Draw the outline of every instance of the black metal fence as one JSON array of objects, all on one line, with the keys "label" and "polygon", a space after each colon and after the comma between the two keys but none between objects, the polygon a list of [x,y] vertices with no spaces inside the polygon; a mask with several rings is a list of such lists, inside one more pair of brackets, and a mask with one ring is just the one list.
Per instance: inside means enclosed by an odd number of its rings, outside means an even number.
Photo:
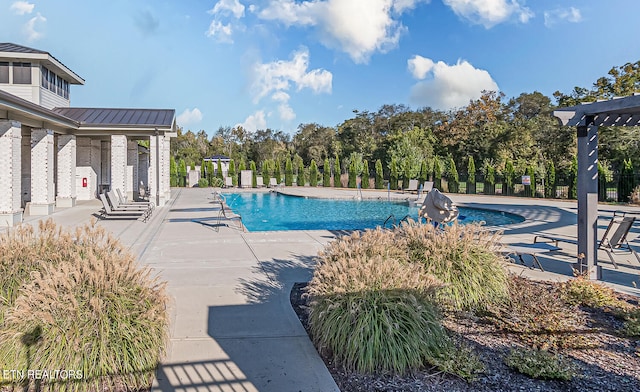
[{"label": "black metal fence", "polygon": [[[577,179],[570,175],[556,177],[555,181],[550,182],[546,179],[521,176],[516,177],[509,180],[503,176],[495,175],[492,179],[480,174],[475,176],[475,181],[470,181],[466,175],[460,175],[457,184],[444,178],[434,180],[434,186],[446,192],[455,193],[496,195],[567,199],[575,199],[577,195]],[[598,197],[599,201],[618,202],[628,202],[636,186],[640,185],[640,172],[628,175],[615,174],[608,176],[600,176]]]}]

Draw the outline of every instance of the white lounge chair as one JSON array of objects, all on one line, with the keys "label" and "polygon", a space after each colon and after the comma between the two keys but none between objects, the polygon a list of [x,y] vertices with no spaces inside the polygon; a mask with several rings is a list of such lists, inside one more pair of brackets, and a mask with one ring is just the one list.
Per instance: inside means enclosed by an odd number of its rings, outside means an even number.
[{"label": "white lounge chair", "polygon": [[142,218],[143,222],[146,222],[149,218],[151,213],[151,209],[142,210],[134,209],[116,209],[112,208],[105,194],[100,194],[99,196],[102,202],[103,207],[100,211],[100,219],[104,219],[116,217],[121,218],[136,218],[134,219]]},{"label": "white lounge chair", "polygon": [[403,189],[403,193],[404,191],[413,192],[418,192],[418,187],[419,181],[415,179],[411,179],[410,181],[409,179],[409,183],[407,188]]},{"label": "white lounge chair", "polygon": [[263,177],[261,176],[257,176],[256,179],[256,184],[258,188],[264,187]]}]

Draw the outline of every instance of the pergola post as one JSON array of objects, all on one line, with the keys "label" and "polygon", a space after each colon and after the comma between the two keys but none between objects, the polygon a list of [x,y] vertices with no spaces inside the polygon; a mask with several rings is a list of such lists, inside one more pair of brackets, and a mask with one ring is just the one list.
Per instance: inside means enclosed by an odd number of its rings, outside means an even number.
[{"label": "pergola post", "polygon": [[582,274],[588,274],[590,279],[601,279],[601,268],[597,262],[597,230],[598,208],[598,126],[594,124],[594,116],[586,116],[583,123],[577,126],[577,160],[578,164],[577,185],[578,211],[578,259],[575,268]]}]

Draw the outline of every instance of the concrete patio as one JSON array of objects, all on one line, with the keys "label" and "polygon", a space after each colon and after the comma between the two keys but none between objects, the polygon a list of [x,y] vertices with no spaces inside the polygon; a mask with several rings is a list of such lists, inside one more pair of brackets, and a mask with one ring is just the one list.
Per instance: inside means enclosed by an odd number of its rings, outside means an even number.
[{"label": "concrete patio", "polygon": [[[154,386],[154,391],[338,391],[336,385],[290,306],[289,295],[293,283],[308,281],[313,273],[314,257],[325,244],[335,238],[336,234],[326,230],[314,231],[245,232],[235,228],[235,222],[217,227],[218,206],[210,200],[212,189],[172,189],[172,197],[164,207],[158,208],[148,223],[134,220],[106,220],[98,222],[113,233],[138,256],[141,264],[151,266],[167,283],[171,299],[171,342]],[[531,243],[535,234],[559,234],[576,237],[576,202],[472,195],[452,195],[452,199],[461,205],[493,209],[520,214],[527,219],[522,223],[504,228],[503,242],[507,244]],[[569,245],[561,251],[539,256],[546,273],[515,264],[510,266],[514,272],[537,279],[561,281],[572,277],[571,263],[575,262],[576,246]],[[621,268],[615,269],[608,263],[602,263],[604,281],[619,290],[638,295],[640,291],[634,285],[639,279],[640,266],[631,254],[616,256]],[[77,207],[57,210],[51,217],[61,225],[71,227],[88,222],[99,207],[99,201],[82,202]],[[352,190],[336,191],[332,189],[285,187],[284,192],[310,197],[328,197],[339,194],[349,198],[356,193]],[[634,207],[600,205],[598,227],[601,234],[614,210],[636,211]],[[408,198],[417,196],[385,191],[364,191],[367,197],[385,199],[393,194],[393,198]],[[639,245],[640,228],[634,227],[629,237],[631,245]],[[40,218],[25,217],[25,222],[34,223]],[[605,261],[607,256],[601,251],[598,260]]]}]

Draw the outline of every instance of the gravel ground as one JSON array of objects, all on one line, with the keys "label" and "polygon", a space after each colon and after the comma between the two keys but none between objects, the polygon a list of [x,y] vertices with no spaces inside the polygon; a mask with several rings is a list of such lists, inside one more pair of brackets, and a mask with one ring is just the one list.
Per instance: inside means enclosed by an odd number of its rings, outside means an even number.
[{"label": "gravel ground", "polygon": [[[614,317],[604,312],[590,313],[583,309],[589,320],[589,341],[592,348],[576,350],[563,350],[561,353],[571,358],[576,369],[576,376],[569,381],[536,380],[512,370],[504,364],[504,359],[511,347],[521,345],[516,335],[505,333],[494,326],[479,319],[470,317],[449,317],[444,320],[444,324],[450,331],[471,346],[484,364],[486,369],[476,380],[470,383],[462,379],[440,372],[435,369],[425,369],[408,376],[365,375],[345,371],[340,367],[333,364],[329,358],[322,358],[342,392],[382,392],[401,391],[405,392],[438,391],[640,391],[640,340],[620,337],[614,331],[617,321]],[[308,329],[307,299],[303,294],[306,283],[294,284],[291,294],[291,303],[305,329]],[[637,297],[620,297],[637,304]]]}]

